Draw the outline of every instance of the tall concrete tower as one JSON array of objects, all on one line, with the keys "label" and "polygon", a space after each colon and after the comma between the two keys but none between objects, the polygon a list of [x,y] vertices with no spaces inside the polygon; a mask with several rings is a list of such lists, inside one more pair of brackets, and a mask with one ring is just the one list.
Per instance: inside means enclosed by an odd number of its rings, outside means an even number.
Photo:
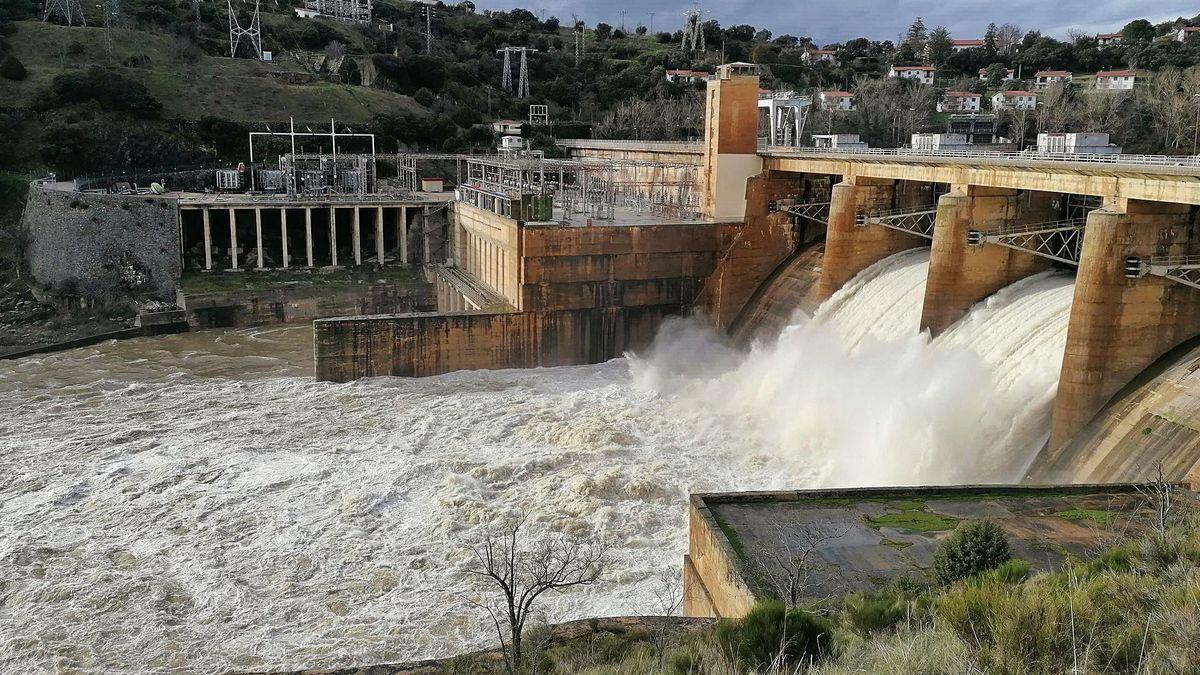
[{"label": "tall concrete tower", "polygon": [[762,163],[757,151],[759,78],[757,65],[745,63],[731,63],[719,67],[717,74],[707,82],[703,176],[702,211],[705,217],[723,219],[741,219],[745,214],[745,194],[747,179],[761,172]]}]

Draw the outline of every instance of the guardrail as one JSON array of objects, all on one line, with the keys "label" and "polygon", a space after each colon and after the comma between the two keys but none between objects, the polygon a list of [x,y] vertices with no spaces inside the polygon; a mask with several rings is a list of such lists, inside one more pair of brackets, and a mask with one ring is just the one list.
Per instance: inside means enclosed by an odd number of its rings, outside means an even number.
[{"label": "guardrail", "polygon": [[816,148],[760,145],[760,150],[774,154],[791,154],[807,156],[820,155],[836,155],[905,158],[949,158],[979,159],[1012,163],[1021,163],[1033,161],[1161,167],[1200,167],[1200,155],[1180,156],[1148,155],[1116,155],[1025,152],[1009,153],[990,151],[957,151],[919,150],[903,148],[891,149],[868,148],[863,149]]},{"label": "guardrail", "polygon": [[682,152],[692,154],[700,154],[703,150],[703,144],[699,142],[659,141],[616,140],[602,139],[561,139],[556,142],[558,146],[565,148],[609,150],[640,150],[670,152]]}]

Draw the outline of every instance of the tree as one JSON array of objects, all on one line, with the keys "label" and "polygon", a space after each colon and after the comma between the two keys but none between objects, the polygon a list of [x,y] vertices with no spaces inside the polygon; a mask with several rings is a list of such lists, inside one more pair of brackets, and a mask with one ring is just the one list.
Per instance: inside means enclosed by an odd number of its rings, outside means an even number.
[{"label": "tree", "polygon": [[1122,42],[1131,45],[1152,41],[1155,35],[1155,30],[1153,25],[1146,19],[1138,19],[1128,23],[1122,30]]},{"label": "tree", "polygon": [[827,543],[838,539],[848,533],[849,528],[838,528],[816,524],[796,530],[779,525],[775,525],[776,550],[755,563],[756,575],[770,592],[789,607],[798,607],[808,587],[808,578],[812,571],[814,561],[819,560],[819,551]]},{"label": "tree", "polygon": [[601,22],[596,25],[595,32],[597,40],[607,40],[612,35],[613,27],[606,23]]},{"label": "tree", "polygon": [[503,522],[497,527],[486,532],[481,542],[470,547],[472,562],[469,572],[482,578],[502,596],[497,602],[477,602],[473,604],[486,610],[496,630],[504,650],[508,673],[516,673],[522,666],[524,657],[522,639],[525,627],[535,603],[547,592],[560,592],[570,588],[594,584],[600,580],[607,566],[608,548],[603,543],[583,542],[562,536],[545,538],[530,543],[526,538],[527,515],[522,513]]},{"label": "tree", "polygon": [[932,66],[940,66],[944,65],[953,52],[953,44],[951,39],[949,30],[943,26],[938,26],[933,29],[926,44],[926,56]]},{"label": "tree", "polygon": [[906,33],[902,44],[911,48],[914,53],[919,54],[923,52],[927,39],[927,31],[924,23],[922,17],[918,16],[910,26]]},{"label": "tree", "polygon": [[11,54],[0,60],[0,77],[13,81],[17,81],[24,80],[27,74],[25,67],[15,56]]},{"label": "tree", "polygon": [[648,30],[646,26],[640,25],[634,30],[638,36],[645,36]]},{"label": "tree", "polygon": [[997,39],[998,37],[998,30],[996,25],[994,22],[987,25],[984,36],[984,49],[994,54],[998,49]]},{"label": "tree", "polygon": [[994,569],[1010,559],[1011,555],[1008,541],[1000,527],[993,522],[984,520],[966,522],[958,526],[949,537],[938,545],[934,558],[935,573],[938,581],[946,586],[967,578]]},{"label": "tree", "polygon": [[1003,63],[998,62],[992,64],[987,67],[987,83],[990,88],[995,89],[999,89],[1004,82],[1008,77],[1008,67]]},{"label": "tree", "polygon": [[1010,54],[1021,41],[1022,35],[1021,30],[1017,25],[1007,23],[1002,25],[997,29],[996,36],[996,45],[999,52],[1005,54]]}]

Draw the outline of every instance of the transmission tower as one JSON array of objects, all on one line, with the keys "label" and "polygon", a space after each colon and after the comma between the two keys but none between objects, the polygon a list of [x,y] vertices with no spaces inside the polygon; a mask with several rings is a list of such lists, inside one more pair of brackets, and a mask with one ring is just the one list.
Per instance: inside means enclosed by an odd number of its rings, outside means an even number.
[{"label": "transmission tower", "polygon": [[517,98],[525,98],[530,95],[529,88],[528,60],[527,57],[529,51],[537,51],[535,50],[529,50],[525,48],[521,48],[520,71]]},{"label": "transmission tower", "polygon": [[433,5],[425,5],[426,23],[426,29],[425,33],[426,41],[426,54],[428,55],[432,53],[432,24],[431,17],[433,9]]},{"label": "transmission tower", "polygon": [[511,89],[511,56],[512,48],[506,47],[496,51],[503,53],[502,90],[508,93]]},{"label": "transmission tower", "polygon": [[253,13],[247,27],[242,27],[233,8],[233,0],[227,0],[227,4],[229,20],[230,50],[230,58],[236,58],[238,50],[243,38],[246,38],[249,44],[254,50],[254,59],[262,59],[261,28],[259,9],[260,0],[255,0]]},{"label": "transmission tower", "polygon": [[86,21],[81,7],[80,0],[46,0],[43,11],[43,22],[48,21],[51,16],[56,15],[62,17],[68,26],[75,25],[86,26]]},{"label": "transmission tower", "polygon": [[583,49],[583,31],[577,28],[575,32],[575,64],[577,68],[579,66]]},{"label": "transmission tower", "polygon": [[193,7],[196,22],[199,23],[201,19],[200,12],[200,6],[201,0],[190,0]]},{"label": "transmission tower", "polygon": [[528,54],[537,52],[538,50],[525,47],[504,47],[496,51],[504,54],[502,81],[502,89],[507,92],[512,92],[512,53],[520,53],[519,72],[517,87],[515,94],[519,98],[529,97],[530,91],[528,65]]},{"label": "transmission tower", "polygon": [[706,47],[703,26],[703,16],[707,11],[700,8],[699,3],[695,3],[692,9],[684,11],[685,23],[682,34],[681,48],[685,51],[705,51]]},{"label": "transmission tower", "polygon": [[121,18],[121,0],[104,0],[102,7],[104,23],[106,49],[109,57],[112,58],[112,29],[120,24]]}]

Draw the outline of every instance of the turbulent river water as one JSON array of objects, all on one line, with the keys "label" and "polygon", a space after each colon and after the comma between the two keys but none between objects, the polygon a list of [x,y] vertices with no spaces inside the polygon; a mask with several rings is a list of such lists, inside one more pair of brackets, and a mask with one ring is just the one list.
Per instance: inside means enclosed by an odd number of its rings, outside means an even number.
[{"label": "turbulent river water", "polygon": [[547,599],[546,619],[659,612],[655,599],[665,578],[677,580],[685,547],[688,492],[1017,479],[1045,433],[1072,289],[1070,277],[1042,274],[1003,290],[937,341],[916,333],[928,253],[909,251],[866,270],[810,319],[800,314],[778,339],[738,353],[693,319],[670,322],[647,352],[596,366],[462,373],[422,379],[380,378],[343,385],[312,381],[311,327],[206,332],[133,340],[0,363],[0,672],[221,672],[233,669],[349,665],[444,655],[490,641],[487,624],[468,601],[479,593],[464,550],[499,515],[526,509],[538,528],[613,541],[614,567],[602,585]]}]

